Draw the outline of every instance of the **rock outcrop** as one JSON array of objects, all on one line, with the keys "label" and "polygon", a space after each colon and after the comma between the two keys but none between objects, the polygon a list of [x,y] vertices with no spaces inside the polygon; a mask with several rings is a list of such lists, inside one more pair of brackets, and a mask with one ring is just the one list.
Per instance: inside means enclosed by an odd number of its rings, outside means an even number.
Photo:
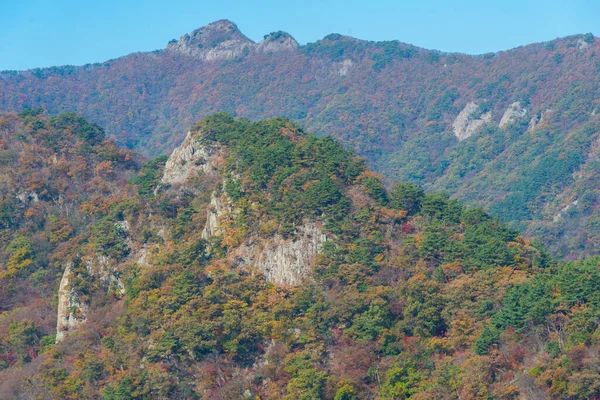
[{"label": "rock outcrop", "polygon": [[30,192],[24,192],[17,195],[16,197],[21,203],[26,204],[27,204],[31,201],[34,203],[39,203],[39,198],[38,194],[34,191]]},{"label": "rock outcrop", "polygon": [[519,119],[525,117],[527,114],[527,109],[521,107],[520,102],[513,102],[508,108],[505,112],[499,124],[500,128],[515,122]]},{"label": "rock outcrop", "polygon": [[354,64],[351,59],[346,59],[341,62],[336,65],[338,65],[338,69],[337,71],[340,76],[344,76],[347,75],[351,68],[352,68]]},{"label": "rock outcrop", "polygon": [[317,254],[327,239],[319,223],[314,222],[308,222],[298,227],[294,238],[286,239],[278,235],[270,239],[254,243],[250,242],[242,246],[232,254],[239,266],[254,266],[264,273],[266,280],[281,285],[296,285],[311,278],[312,270]]},{"label": "rock outcrop", "polygon": [[264,54],[273,53],[284,51],[292,51],[297,50],[299,46],[298,43],[292,36],[285,32],[276,32],[266,36],[262,41],[255,46],[256,53]]},{"label": "rock outcrop", "polygon": [[[293,238],[286,239],[277,234],[273,238],[263,239],[254,235],[246,239],[242,245],[230,251],[229,257],[232,263],[240,267],[253,266],[263,272],[267,280],[277,284],[294,285],[301,283],[310,277],[315,258],[322,245],[327,239],[320,225],[315,222],[308,222],[298,227]],[[228,204],[224,194],[220,196],[213,192],[205,226],[202,232],[202,238],[206,239],[223,234],[220,222],[222,218],[235,217],[235,210]]]},{"label": "rock outcrop", "polygon": [[211,195],[210,208],[207,214],[207,220],[202,232],[201,237],[204,239],[208,239],[211,237],[220,235],[222,232],[219,221],[220,221],[220,218],[227,214],[231,213],[231,208],[217,194],[214,190]]},{"label": "rock outcrop", "polygon": [[543,112],[538,116],[539,115],[534,115],[531,119],[529,123],[528,133],[534,130],[538,125],[543,123],[547,121],[550,116],[552,112],[551,108]]},{"label": "rock outcrop", "polygon": [[[83,301],[73,287],[73,263],[69,262],[66,266],[59,286],[58,299],[56,344],[65,339],[69,332],[87,320],[88,305]],[[98,281],[106,291],[120,297],[125,294],[125,287],[115,266],[115,261],[111,258],[101,254],[97,254],[82,260],[87,275],[87,279],[92,279]],[[129,223],[124,220],[115,223],[116,226],[128,233],[129,231]],[[138,260],[142,257],[139,252],[135,254],[130,254],[130,258]],[[129,237],[124,241],[130,249],[134,246]],[[143,261],[145,264],[147,252],[143,254]]]},{"label": "rock outcrop", "polygon": [[227,20],[220,20],[184,35],[178,40],[171,41],[165,48],[169,51],[176,51],[205,61],[218,60],[230,60],[245,56],[251,53],[262,54],[297,50],[299,46],[296,40],[290,35],[284,32],[276,32],[266,36],[261,42],[257,44],[241,33],[235,24]]},{"label": "rock outcrop", "polygon": [[467,139],[480,130],[486,125],[492,124],[492,113],[488,112],[481,115],[479,106],[474,102],[469,102],[457,117],[453,124],[453,130],[455,135],[458,139],[460,141]]},{"label": "rock outcrop", "polygon": [[163,184],[179,185],[184,183],[195,174],[201,171],[209,174],[212,170],[212,159],[215,153],[215,148],[206,145],[198,138],[193,137],[191,130],[180,146],[174,150],[165,165],[162,180]]},{"label": "rock outcrop", "polygon": [[68,263],[63,274],[59,287],[58,298],[57,328],[56,339],[56,343],[61,342],[67,336],[68,332],[87,320],[87,315],[88,307],[80,299],[78,295],[71,286],[72,280],[72,264]]},{"label": "rock outcrop", "polygon": [[237,58],[248,52],[255,46],[254,42],[242,34],[234,23],[226,20],[220,20],[184,35],[178,41],[170,42],[167,46],[167,50],[176,51],[189,55],[202,60],[227,60]]},{"label": "rock outcrop", "polygon": [[577,46],[578,50],[584,50],[590,47],[590,43],[589,43],[583,39],[579,39],[577,42]]}]

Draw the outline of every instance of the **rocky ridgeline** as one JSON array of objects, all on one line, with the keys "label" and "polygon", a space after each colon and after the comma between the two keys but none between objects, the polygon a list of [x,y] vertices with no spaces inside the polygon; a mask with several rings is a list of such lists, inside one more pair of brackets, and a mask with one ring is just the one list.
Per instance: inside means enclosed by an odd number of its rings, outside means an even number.
[{"label": "rocky ridgeline", "polygon": [[283,32],[278,32],[267,35],[261,42],[256,43],[241,33],[235,24],[227,20],[220,20],[184,35],[178,41],[171,41],[165,48],[170,51],[176,51],[205,61],[218,60],[229,60],[245,56],[251,53],[265,54],[298,49],[298,42],[290,35]]}]

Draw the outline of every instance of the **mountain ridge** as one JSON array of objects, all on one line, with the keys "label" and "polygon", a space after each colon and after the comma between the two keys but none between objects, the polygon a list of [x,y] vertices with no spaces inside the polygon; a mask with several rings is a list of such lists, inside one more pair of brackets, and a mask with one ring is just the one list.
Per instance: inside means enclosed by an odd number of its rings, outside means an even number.
[{"label": "mountain ridge", "polygon": [[331,37],[337,37],[359,42],[370,43],[379,43],[391,41],[410,46],[419,50],[432,51],[444,55],[461,55],[475,58],[495,56],[504,53],[509,53],[524,48],[532,46],[545,46],[551,43],[574,39],[597,38],[590,33],[577,33],[559,37],[548,40],[517,45],[514,47],[500,50],[481,53],[469,53],[454,51],[444,51],[432,48],[417,46],[403,41],[399,39],[377,40],[372,40],[362,39],[351,36],[334,33],[327,34],[321,39],[303,44],[298,43],[292,34],[282,31],[275,31],[270,34],[265,34],[262,40],[257,43],[243,34],[236,24],[230,20],[226,19],[220,19],[194,29],[189,33],[185,33],[178,39],[173,39],[169,40],[164,48],[146,51],[138,51],[108,59],[109,60],[75,65],[71,64],[66,64],[40,68],[33,68],[21,70],[14,70],[8,69],[0,71],[0,78],[4,75],[11,75],[43,69],[63,68],[78,68],[94,66],[112,62],[130,56],[138,54],[149,54],[162,52],[191,34],[205,30],[210,30],[214,27],[220,25],[233,27],[235,32],[243,37],[251,44],[258,45],[271,35],[277,33],[281,33],[290,38],[297,44],[299,48],[302,48]]}]

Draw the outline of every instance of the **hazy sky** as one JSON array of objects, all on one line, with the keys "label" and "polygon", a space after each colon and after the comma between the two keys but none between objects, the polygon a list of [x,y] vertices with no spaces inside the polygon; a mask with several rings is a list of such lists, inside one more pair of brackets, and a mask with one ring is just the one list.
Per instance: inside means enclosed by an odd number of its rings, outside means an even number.
[{"label": "hazy sky", "polygon": [[370,40],[398,40],[427,48],[476,54],[507,49],[533,42],[544,41],[571,34],[591,32],[600,36],[600,0],[393,0],[385,1],[321,0],[317,1],[269,0],[256,1],[248,0],[91,0],[0,0],[0,70],[29,68],[68,64],[77,65],[108,60],[138,51],[147,51],[163,48],[169,40],[218,19],[231,19],[250,38],[257,41],[270,32],[280,30],[288,31],[302,44],[315,41],[330,33],[339,33]]}]

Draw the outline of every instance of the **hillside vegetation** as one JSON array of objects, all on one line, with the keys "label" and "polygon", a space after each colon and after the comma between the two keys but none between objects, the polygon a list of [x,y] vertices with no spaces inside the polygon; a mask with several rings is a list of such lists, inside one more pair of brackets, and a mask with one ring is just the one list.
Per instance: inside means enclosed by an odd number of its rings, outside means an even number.
[{"label": "hillside vegetation", "polygon": [[[368,170],[365,162],[332,138],[317,138],[284,118],[253,122],[217,113],[192,126],[187,144],[195,147],[196,158],[179,168],[196,168],[183,184],[167,183],[162,172],[171,161],[162,156],[142,163],[134,153],[119,149],[104,137],[102,129],[70,113],[48,118],[33,111],[0,116],[3,169],[0,270],[0,398],[205,399],[257,398],[266,399],[495,399],[534,398],[585,399],[600,396],[599,353],[600,272],[598,259],[566,263],[554,260],[538,242],[527,240],[496,218],[440,193],[426,193],[410,183],[395,183],[387,190],[380,176]],[[240,249],[301,241],[303,225],[318,225],[327,238],[310,264],[294,266],[310,272],[301,282],[285,286],[268,279],[258,263],[240,263]],[[56,302],[70,295],[69,319],[77,321],[55,345]],[[201,234],[215,209],[215,195],[224,200],[218,234],[207,237]],[[64,271],[71,270],[67,290],[57,290]]]}]

